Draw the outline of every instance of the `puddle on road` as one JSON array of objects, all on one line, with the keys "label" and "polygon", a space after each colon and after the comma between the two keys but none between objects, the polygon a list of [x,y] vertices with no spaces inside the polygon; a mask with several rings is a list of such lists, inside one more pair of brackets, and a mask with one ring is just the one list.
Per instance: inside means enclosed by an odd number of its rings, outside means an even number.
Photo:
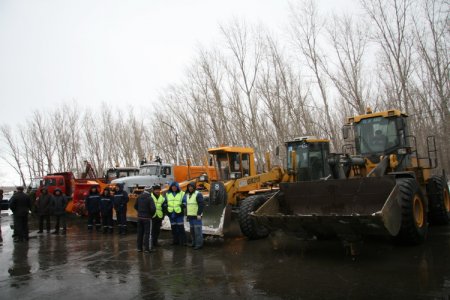
[{"label": "puddle on road", "polygon": [[392,245],[389,240],[375,239],[366,241],[357,260],[353,261],[347,256],[341,243],[337,241],[304,241],[278,234],[263,240],[249,241],[241,237],[227,239],[207,238],[204,249],[197,251],[187,247],[169,245],[171,240],[170,233],[166,232],[162,234],[161,246],[152,254],[137,253],[135,245],[135,231],[126,236],[95,233],[90,234],[85,231],[85,220],[71,218],[67,237],[42,234],[26,243],[13,244],[10,237],[12,231],[4,225],[9,221],[2,217],[4,242],[0,252],[0,264],[7,267],[0,271],[0,285],[2,296],[25,299],[32,296],[42,298],[64,291],[64,298],[80,298],[110,295],[115,297],[160,299],[167,298],[256,298],[260,299],[299,298],[335,299],[346,298],[408,298],[433,299],[450,295],[450,227],[431,229],[429,241],[423,245],[415,247],[400,247]]}]

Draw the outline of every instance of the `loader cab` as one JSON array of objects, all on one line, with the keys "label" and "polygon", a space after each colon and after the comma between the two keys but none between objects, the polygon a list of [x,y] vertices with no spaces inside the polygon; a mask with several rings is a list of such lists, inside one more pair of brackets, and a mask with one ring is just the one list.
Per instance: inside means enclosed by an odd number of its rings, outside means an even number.
[{"label": "loader cab", "polygon": [[219,181],[224,181],[233,180],[245,177],[256,175],[256,172],[254,164],[254,153],[252,148],[240,147],[220,147],[216,148],[212,148],[208,150],[209,154],[212,155],[212,159],[216,169],[217,175]]},{"label": "loader cab", "polygon": [[406,115],[397,110],[389,110],[389,111],[374,113],[369,112],[365,115],[358,116],[348,119],[348,124],[353,126],[354,141],[356,154],[370,159],[375,162],[380,156],[393,153],[400,154],[406,154],[406,149],[410,146],[407,144],[406,121]]},{"label": "loader cab", "polygon": [[[291,141],[286,142],[287,152],[287,170],[294,173],[296,177],[296,181],[304,181],[317,180],[328,176],[330,172],[329,166],[327,161],[330,150],[329,147],[330,145],[329,140],[323,139],[319,139],[315,137],[298,137]],[[294,151],[296,155],[293,155]]]}]

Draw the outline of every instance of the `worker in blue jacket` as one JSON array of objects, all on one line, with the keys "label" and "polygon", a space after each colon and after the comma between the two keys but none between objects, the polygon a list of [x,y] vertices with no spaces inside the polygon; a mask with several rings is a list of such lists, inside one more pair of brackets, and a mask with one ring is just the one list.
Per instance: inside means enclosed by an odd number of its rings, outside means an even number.
[{"label": "worker in blue jacket", "polygon": [[101,195],[100,201],[101,215],[103,229],[103,233],[105,234],[109,232],[112,233],[113,231],[113,198],[111,195],[110,190],[107,186]]},{"label": "worker in blue jacket", "polygon": [[171,225],[173,241],[172,245],[184,245],[186,242],[186,236],[184,226],[184,217],[182,204],[182,200],[184,193],[180,188],[178,183],[175,181],[170,184],[169,189],[165,195],[165,199],[163,205],[163,209],[167,212]]},{"label": "worker in blue jacket", "polygon": [[94,222],[95,222],[95,226],[97,231],[100,231],[101,227],[100,212],[100,197],[97,186],[93,186],[90,190],[89,194],[85,201],[85,206],[88,213],[88,229],[91,233],[92,231],[94,226]]},{"label": "worker in blue jacket", "polygon": [[187,215],[187,219],[190,225],[190,230],[192,241],[191,246],[196,250],[201,249],[203,246],[202,220],[203,208],[204,206],[203,195],[198,191],[196,189],[195,183],[191,182],[188,186],[182,202],[184,207],[186,207]]},{"label": "worker in blue jacket", "polygon": [[128,194],[127,192],[123,190],[123,184],[118,184],[115,186],[114,201],[114,208],[116,212],[117,224],[118,224],[119,234],[125,235],[127,231],[127,207],[129,199],[128,198]]}]

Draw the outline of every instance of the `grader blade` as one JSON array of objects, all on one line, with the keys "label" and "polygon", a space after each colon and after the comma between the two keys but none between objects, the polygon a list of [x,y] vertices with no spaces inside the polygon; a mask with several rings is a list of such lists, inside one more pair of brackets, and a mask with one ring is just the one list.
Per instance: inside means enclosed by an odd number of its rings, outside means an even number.
[{"label": "grader blade", "polygon": [[272,230],[280,229],[292,233],[315,235],[334,235],[352,237],[368,234],[386,234],[394,236],[399,233],[401,222],[401,210],[397,198],[398,190],[394,176],[388,176],[339,180],[315,181],[308,182],[280,183],[281,192],[270,199],[251,215],[258,223],[267,227]]}]

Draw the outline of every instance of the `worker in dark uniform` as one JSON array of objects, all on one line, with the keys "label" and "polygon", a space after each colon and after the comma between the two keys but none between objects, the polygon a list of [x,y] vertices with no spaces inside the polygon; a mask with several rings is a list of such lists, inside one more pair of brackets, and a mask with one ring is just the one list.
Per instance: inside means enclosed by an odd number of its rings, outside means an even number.
[{"label": "worker in dark uniform", "polygon": [[86,199],[85,201],[85,205],[88,213],[88,231],[92,232],[93,231],[94,223],[95,221],[95,226],[97,231],[100,231],[101,227],[100,212],[100,196],[98,190],[96,186],[92,186],[90,190],[89,195]]},{"label": "worker in dark uniform", "polygon": [[67,228],[66,223],[66,209],[68,202],[67,197],[62,192],[59,188],[56,188],[53,194],[52,200],[51,203],[51,210],[56,219],[55,230],[52,234],[59,234],[60,224],[62,227],[62,234],[65,235],[66,233]]},{"label": "worker in dark uniform", "polygon": [[42,189],[41,194],[37,200],[36,203],[36,209],[39,216],[39,229],[38,233],[43,233],[44,221],[46,222],[46,229],[49,234],[51,226],[50,223],[50,217],[51,209],[52,195],[48,193],[48,189],[44,186]]},{"label": "worker in dark uniform", "polygon": [[138,216],[137,229],[137,250],[142,253],[143,247],[145,252],[150,253],[152,250],[152,243],[150,243],[151,238],[152,224],[152,218],[155,213],[156,209],[154,202],[151,196],[150,191],[151,187],[146,186],[143,193],[139,195],[134,206],[137,211]]},{"label": "worker in dark uniform", "polygon": [[15,234],[16,234],[14,242],[28,241],[28,232],[29,234],[28,225],[28,214],[31,208],[31,200],[29,196],[22,191],[24,190],[23,186],[17,186],[17,192],[11,197],[10,202],[10,208],[13,213]]},{"label": "worker in dark uniform", "polygon": [[184,226],[184,217],[182,204],[182,200],[184,193],[180,188],[178,183],[175,181],[170,184],[169,189],[165,195],[165,200],[163,204],[163,208],[167,211],[170,221],[171,225],[173,241],[172,245],[184,245],[186,242],[186,236]]},{"label": "worker in dark uniform", "polygon": [[108,232],[112,233],[113,231],[113,225],[112,221],[113,213],[113,198],[111,195],[110,190],[108,187],[104,189],[100,200],[101,216],[103,228],[103,233],[105,234]]},{"label": "worker in dark uniform", "polygon": [[152,223],[152,243],[153,247],[157,247],[158,245],[158,240],[160,233],[163,217],[164,219],[164,214],[162,206],[165,200],[163,195],[161,195],[161,188],[159,185],[155,185],[152,187],[152,191],[151,196],[155,205],[156,209],[154,216],[153,214]]},{"label": "worker in dark uniform", "polygon": [[[4,193],[3,189],[0,189],[0,201],[4,200],[3,199],[3,191]],[[1,227],[0,225],[0,243],[3,242]],[[0,211],[0,224],[1,222],[1,209]]]},{"label": "worker in dark uniform", "polygon": [[114,209],[116,210],[116,214],[117,222],[119,229],[119,234],[126,234],[127,230],[127,215],[126,217],[127,212],[128,198],[128,194],[127,192],[123,190],[123,184],[117,184],[115,188],[114,201]]},{"label": "worker in dark uniform", "polygon": [[185,194],[183,198],[183,205],[187,210],[187,218],[190,225],[190,230],[192,241],[192,247],[196,250],[201,249],[203,246],[202,220],[203,209],[204,205],[203,199],[203,195],[198,191],[196,189],[195,183],[189,183]]}]

